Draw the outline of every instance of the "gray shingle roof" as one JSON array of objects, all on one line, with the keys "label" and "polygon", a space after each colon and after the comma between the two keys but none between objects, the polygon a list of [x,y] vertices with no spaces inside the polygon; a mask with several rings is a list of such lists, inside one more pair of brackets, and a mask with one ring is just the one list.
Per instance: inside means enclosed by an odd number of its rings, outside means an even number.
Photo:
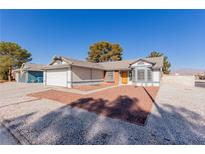
[{"label": "gray shingle roof", "polygon": [[58,69],[63,68],[67,68],[71,66],[68,64],[60,64],[58,65],[48,65],[43,67],[43,70],[51,69],[55,69],[60,68]]},{"label": "gray shingle roof", "polygon": [[23,63],[21,67],[21,68],[13,70],[14,72],[23,71],[27,71],[25,70],[30,71],[43,71],[43,67],[47,65],[41,64],[27,63]]},{"label": "gray shingle roof", "polygon": [[121,60],[123,61],[118,61],[108,62],[104,62],[98,63],[104,67],[104,69],[109,70],[125,70],[129,69],[130,64],[136,60]]},{"label": "gray shingle roof", "polygon": [[[94,63],[81,60],[78,60],[66,57],[56,57],[53,59],[59,59],[65,61],[67,64],[54,65],[49,65],[43,68],[47,69],[56,68],[61,68],[72,65],[73,66],[77,66],[81,67],[92,68],[106,70],[129,70],[130,68],[130,64],[131,64],[138,61],[139,60],[144,60],[153,64],[153,69],[158,69],[162,67],[163,65],[163,57],[145,58],[140,58],[133,60],[124,60],[120,61],[106,62]],[[50,63],[52,64],[54,62]]]},{"label": "gray shingle roof", "polygon": [[147,58],[145,59],[151,62],[155,63],[153,66],[154,69],[158,69],[163,67],[163,65],[164,57],[162,56],[160,57]]},{"label": "gray shingle roof", "polygon": [[28,63],[24,63],[26,64],[24,65],[23,70],[37,71],[42,71],[43,67],[47,65],[41,64]]},{"label": "gray shingle roof", "polygon": [[66,57],[61,57],[64,61],[69,63],[74,66],[86,67],[89,68],[104,69],[103,66],[99,65],[99,63],[94,63],[81,60],[78,60]]},{"label": "gray shingle roof", "polygon": [[136,60],[126,60],[111,62],[102,62],[98,64],[102,65],[106,70],[126,70],[130,68],[130,64],[131,64],[138,61],[139,60],[144,60],[153,64],[153,68],[152,66],[153,69],[158,69],[163,67],[163,57],[154,57],[152,58],[139,58]]}]

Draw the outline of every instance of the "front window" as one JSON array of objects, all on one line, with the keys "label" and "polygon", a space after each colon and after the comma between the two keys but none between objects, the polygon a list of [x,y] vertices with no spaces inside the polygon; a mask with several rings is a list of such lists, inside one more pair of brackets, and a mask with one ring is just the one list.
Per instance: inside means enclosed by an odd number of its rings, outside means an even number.
[{"label": "front window", "polygon": [[147,79],[148,81],[152,81],[152,71],[151,70],[147,70]]},{"label": "front window", "polygon": [[135,69],[133,69],[131,75],[132,76],[131,79],[133,81],[135,81]]},{"label": "front window", "polygon": [[110,82],[114,81],[114,72],[112,71],[107,71],[107,77],[106,78],[108,82]]},{"label": "front window", "polygon": [[145,80],[145,70],[138,70],[137,72],[137,76],[138,80],[143,81]]},{"label": "front window", "polygon": [[133,78],[132,72],[133,71],[129,71],[129,80],[132,81],[132,76]]},{"label": "front window", "polygon": [[56,63],[57,64],[62,64],[62,61],[61,60],[57,60]]}]

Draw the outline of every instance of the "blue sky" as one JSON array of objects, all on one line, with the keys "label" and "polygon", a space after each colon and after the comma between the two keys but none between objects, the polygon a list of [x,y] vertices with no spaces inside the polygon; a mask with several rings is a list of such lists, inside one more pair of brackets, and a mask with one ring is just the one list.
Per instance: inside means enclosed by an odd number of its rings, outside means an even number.
[{"label": "blue sky", "polygon": [[120,44],[124,50],[123,53],[123,59],[134,59],[134,58],[147,56],[151,51],[156,50],[162,52],[169,57],[172,65],[172,69],[183,68],[205,68],[205,10],[0,10],[0,41],[6,41],[17,42],[32,53],[33,63],[41,63],[45,64],[49,63],[54,55],[61,55],[79,59],[85,59],[90,45],[96,42],[103,41],[107,41]]}]

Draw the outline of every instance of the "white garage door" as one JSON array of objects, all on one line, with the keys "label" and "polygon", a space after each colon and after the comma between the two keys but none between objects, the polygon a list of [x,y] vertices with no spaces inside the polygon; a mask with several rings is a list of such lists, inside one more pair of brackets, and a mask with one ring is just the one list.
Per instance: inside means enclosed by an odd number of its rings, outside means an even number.
[{"label": "white garage door", "polygon": [[47,70],[46,77],[46,81],[47,85],[61,86],[65,87],[69,86],[67,85],[68,77],[68,69],[58,69],[56,70]]}]

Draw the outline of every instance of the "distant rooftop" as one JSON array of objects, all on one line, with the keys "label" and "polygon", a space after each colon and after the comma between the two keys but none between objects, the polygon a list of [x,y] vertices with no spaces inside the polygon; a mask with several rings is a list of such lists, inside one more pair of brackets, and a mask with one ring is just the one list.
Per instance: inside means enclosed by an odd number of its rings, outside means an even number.
[{"label": "distant rooftop", "polygon": [[43,67],[47,65],[42,64],[38,64],[30,63],[26,62],[28,63],[23,63],[21,67],[21,68],[13,70],[16,71],[22,71],[26,70],[33,71],[42,71]]}]

